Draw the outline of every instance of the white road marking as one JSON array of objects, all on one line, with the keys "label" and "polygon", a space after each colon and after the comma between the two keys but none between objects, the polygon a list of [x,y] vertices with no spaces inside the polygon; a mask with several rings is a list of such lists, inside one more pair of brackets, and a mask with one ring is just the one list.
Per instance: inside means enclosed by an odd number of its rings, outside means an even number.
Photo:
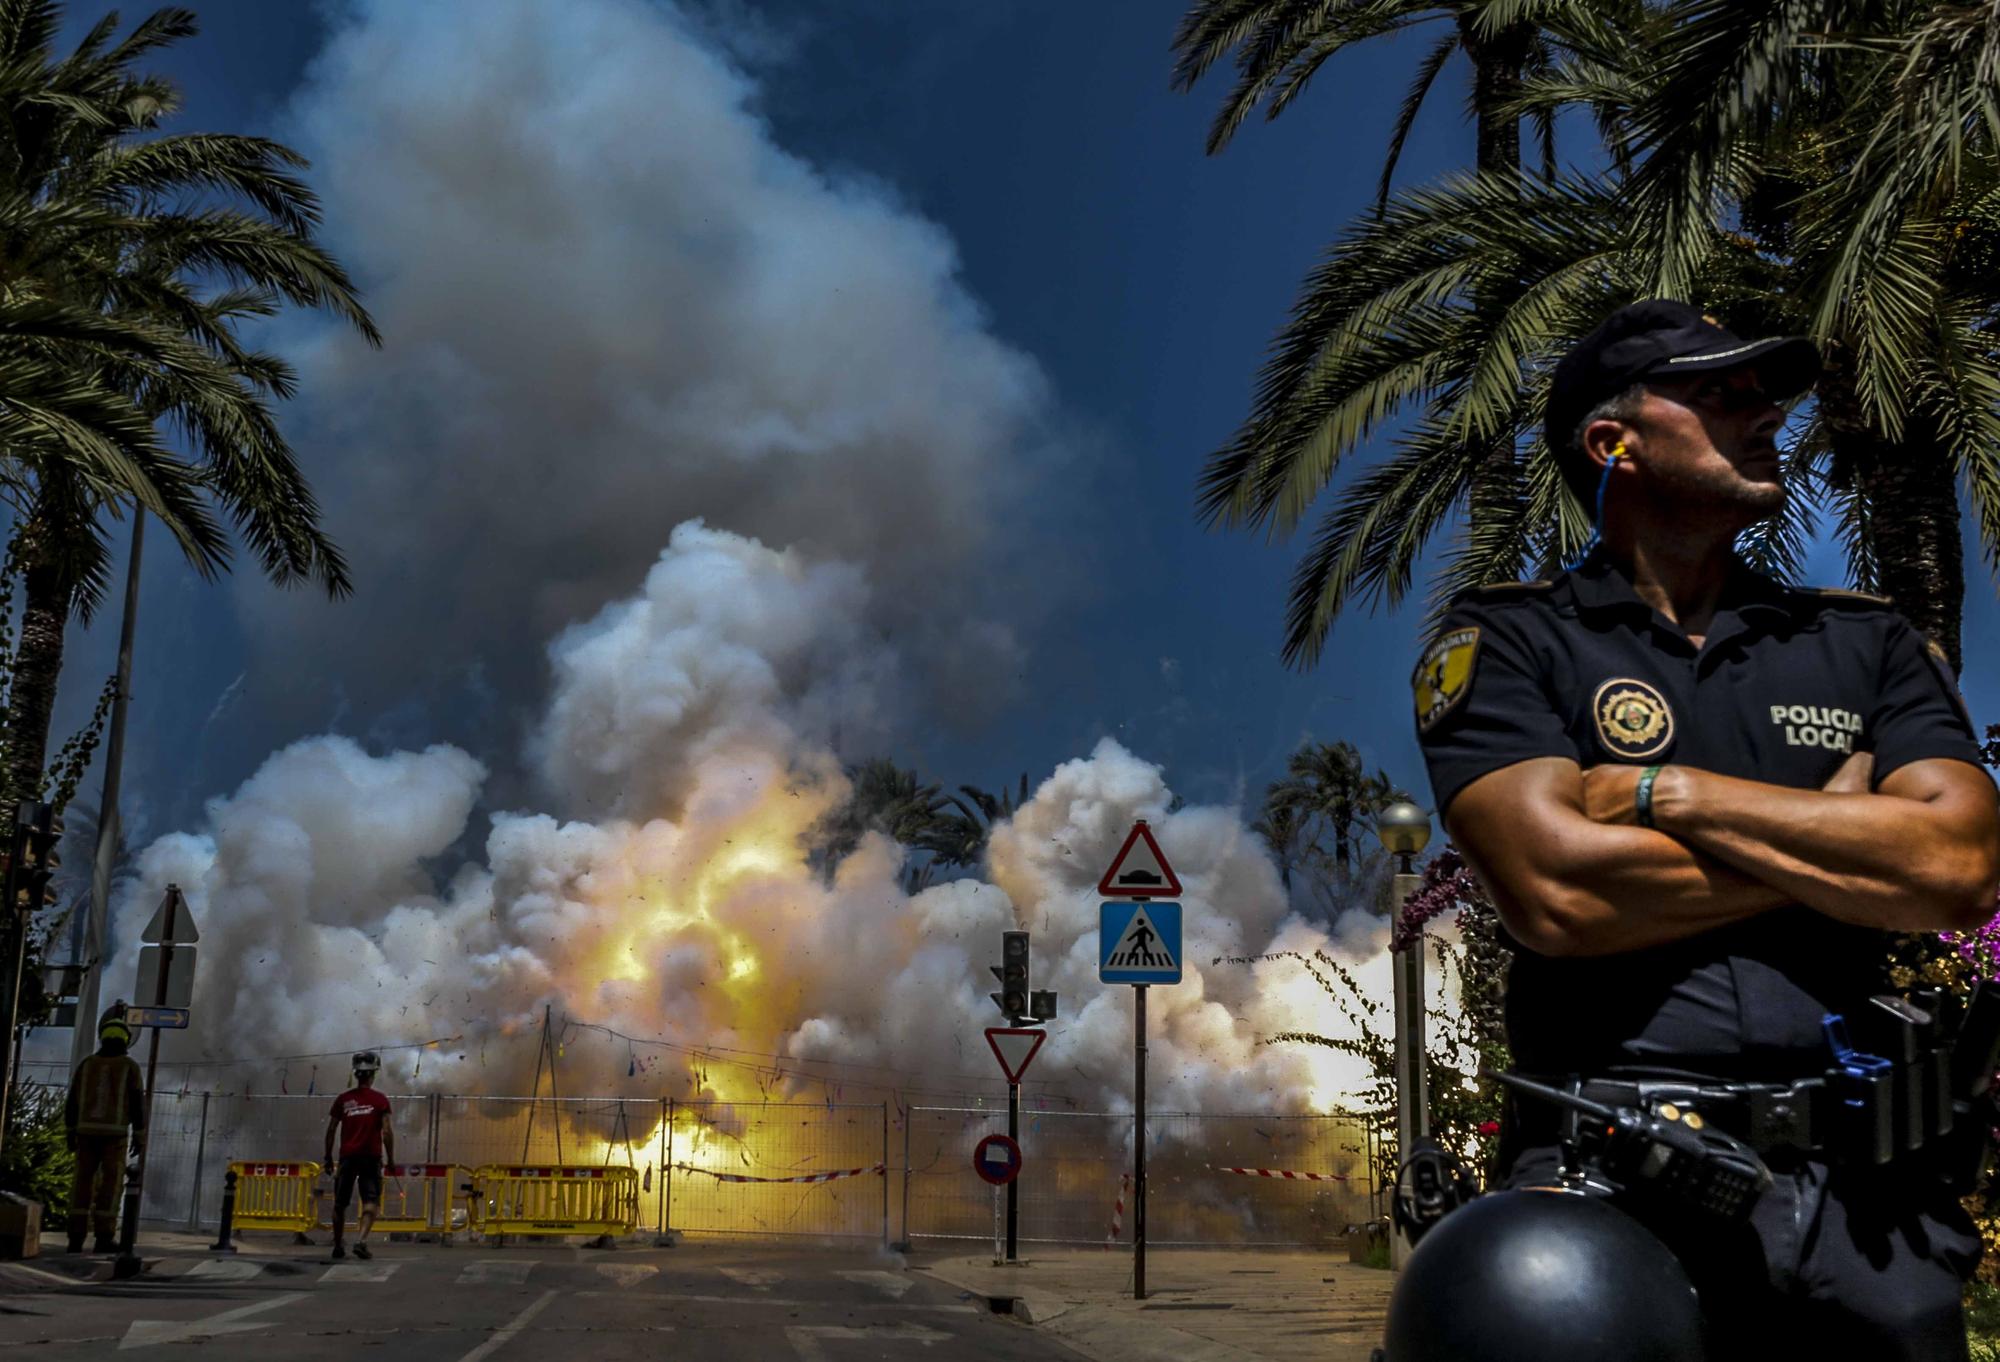
[{"label": "white road marking", "polygon": [[467,1265],[458,1276],[455,1284],[462,1285],[500,1284],[523,1285],[535,1263],[531,1260],[515,1260],[511,1261],[482,1261]]},{"label": "white road marking", "polygon": [[749,1286],[757,1290],[768,1290],[771,1286],[784,1280],[783,1274],[765,1270],[729,1267],[722,1267],[717,1269],[724,1275],[741,1284]]},{"label": "white road marking", "polygon": [[[970,1305],[861,1301],[851,1303],[853,1308],[890,1311],[960,1314],[976,1314],[982,1312]],[[747,1301],[741,1296],[689,1293],[654,1293],[647,1296],[648,1301],[678,1302],[706,1304],[744,1305]],[[774,1308],[824,1307],[828,1302],[761,1296],[752,1299],[759,1306]],[[619,1293],[608,1291],[586,1291],[573,1293],[581,1299],[619,1299]]]},{"label": "white road marking", "polygon": [[904,1324],[891,1329],[841,1326],[790,1326],[784,1332],[802,1362],[827,1362],[828,1355],[820,1343],[821,1339],[862,1339],[878,1342],[915,1342],[927,1347],[934,1343],[949,1340],[953,1335],[914,1324]]},{"label": "white road marking", "polygon": [[910,1290],[912,1283],[908,1277],[901,1274],[877,1270],[840,1270],[835,1275],[851,1282],[875,1288],[892,1300],[899,1299]]},{"label": "white road marking", "polygon": [[360,1283],[378,1283],[386,1281],[401,1266],[401,1262],[375,1263],[339,1264],[329,1267],[319,1280],[321,1284]]},{"label": "white road marking", "polygon": [[658,1273],[658,1267],[652,1265],[619,1263],[621,1264],[594,1264],[597,1273],[610,1279],[621,1288],[627,1288]]},{"label": "white road marking", "polygon": [[192,1321],[137,1320],[133,1322],[119,1345],[120,1350],[184,1342],[200,1338],[254,1331],[271,1326],[268,1322],[244,1323],[245,1317],[278,1308],[303,1298],[306,1293],[296,1291],[228,1310],[206,1318]]},{"label": "white road marking", "polygon": [[547,1290],[511,1321],[486,1341],[473,1349],[462,1357],[458,1362],[480,1362],[508,1342],[518,1333],[556,1297],[557,1290]]},{"label": "white road marking", "polygon": [[248,1280],[263,1274],[266,1265],[262,1261],[238,1259],[218,1259],[202,1260],[181,1275],[191,1278],[205,1278],[224,1281]]}]

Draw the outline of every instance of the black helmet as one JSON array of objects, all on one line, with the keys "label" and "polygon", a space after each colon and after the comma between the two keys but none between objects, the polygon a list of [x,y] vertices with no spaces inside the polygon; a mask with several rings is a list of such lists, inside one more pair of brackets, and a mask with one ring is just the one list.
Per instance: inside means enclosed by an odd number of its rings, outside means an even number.
[{"label": "black helmet", "polygon": [[1700,1310],[1694,1287],[1676,1257],[1637,1221],[1599,1198],[1554,1189],[1509,1191],[1483,1196],[1444,1217],[1411,1254],[1392,1293],[1380,1362],[1698,1362],[1706,1356]]}]

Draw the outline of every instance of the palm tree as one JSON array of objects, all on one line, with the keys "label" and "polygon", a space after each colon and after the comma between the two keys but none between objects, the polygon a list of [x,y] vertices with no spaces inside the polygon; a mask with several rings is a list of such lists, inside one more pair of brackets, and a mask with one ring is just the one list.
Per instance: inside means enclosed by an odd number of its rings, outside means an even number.
[{"label": "palm tree", "polygon": [[[1555,175],[1557,110],[1546,104],[1529,106],[1521,100],[1524,78],[1547,71],[1569,48],[1609,46],[1616,23],[1630,20],[1644,9],[1636,0],[1201,0],[1184,17],[1172,44],[1179,55],[1174,74],[1175,87],[1189,90],[1225,52],[1235,49],[1238,78],[1208,134],[1208,151],[1218,152],[1260,102],[1272,119],[1289,107],[1328,58],[1367,40],[1434,23],[1448,24],[1418,65],[1390,137],[1377,191],[1376,213],[1383,212],[1406,139],[1437,78],[1455,53],[1464,52],[1473,71],[1468,101],[1475,132],[1474,170],[1497,184],[1516,184],[1522,176],[1521,128],[1525,114],[1536,134],[1544,178]],[[1467,447],[1475,471],[1466,489],[1474,521],[1503,517],[1521,500],[1520,475],[1512,444],[1497,431]],[[1201,512],[1207,524],[1244,524],[1226,486],[1217,483],[1216,465],[1257,464],[1267,456],[1267,445],[1254,428],[1266,423],[1254,417],[1202,481]],[[1259,417],[1288,400],[1287,387],[1275,365],[1266,371],[1257,400]]]},{"label": "palm tree", "polygon": [[[1546,68],[1565,42],[1601,31],[1604,11],[1628,6],[1581,0],[1200,0],[1183,17],[1171,44],[1178,55],[1172,79],[1175,89],[1190,91],[1223,56],[1234,50],[1237,79],[1211,126],[1206,147],[1211,154],[1221,151],[1260,104],[1272,120],[1292,105],[1327,60],[1366,41],[1435,23],[1448,24],[1419,62],[1391,135],[1378,188],[1378,201],[1385,203],[1406,139],[1444,66],[1462,51],[1472,67],[1471,108],[1476,140],[1475,168],[1500,176],[1520,170],[1522,109],[1517,96],[1525,73]],[[1546,165],[1554,163],[1554,113],[1537,109],[1531,118]]]},{"label": "palm tree", "polygon": [[949,814],[942,813],[923,839],[924,848],[931,852],[934,861],[941,866],[962,867],[976,865],[985,853],[993,828],[1013,817],[1029,799],[1028,776],[1023,772],[1014,791],[1003,788],[998,796],[975,786],[961,785],[957,794],[946,796],[946,802],[957,812]]},{"label": "palm tree", "polygon": [[808,862],[830,879],[869,831],[879,832],[907,848],[924,849],[925,839],[932,834],[947,803],[938,785],[922,783],[916,771],[899,767],[891,758],[875,758],[847,769],[851,792],[843,803],[820,820],[807,834]]},{"label": "palm tree", "polygon": [[103,519],[151,511],[163,520],[196,570],[211,577],[229,563],[228,543],[210,507],[222,507],[275,582],[315,581],[335,597],[350,589],[343,562],[318,525],[319,510],[266,401],[292,395],[294,378],[282,360],[244,348],[235,332],[241,320],[271,314],[282,301],[330,309],[376,344],[380,339],[342,268],[312,241],[318,201],[294,173],[304,160],[277,142],[227,134],[155,135],[179,104],[172,85],[134,72],[137,61],[197,31],[190,11],[163,8],[114,45],[115,15],[103,19],[65,59],[51,55],[60,8],[47,0],[0,0],[0,251],[16,266],[0,306],[64,307],[89,313],[116,336],[44,339],[27,356],[123,400],[130,420],[149,430],[165,426],[191,447],[192,458],[97,471],[67,441],[26,432],[4,446],[25,586],[20,648],[9,698],[5,813],[39,787],[66,626],[72,613],[86,618],[103,595],[109,558]]},{"label": "palm tree", "polygon": [[1700,276],[1711,254],[1713,204],[1742,204],[1745,231],[1765,250],[1789,256],[1803,320],[1829,357],[1807,440],[1828,479],[1856,584],[1886,593],[1960,665],[1963,571],[1958,482],[1967,485],[1990,564],[2000,555],[2000,279],[2000,13],[1992,5],[1878,4],[1868,0],[1693,0],[1629,117],[1632,150],[1642,156],[1631,185],[1655,288],[1674,292]]},{"label": "palm tree", "polygon": [[1267,789],[1264,818],[1280,834],[1289,826],[1304,850],[1301,861],[1322,860],[1343,874],[1352,868],[1367,830],[1366,821],[1377,808],[1402,796],[1385,771],[1368,772],[1358,750],[1344,740],[1331,743],[1308,741],[1289,756],[1285,775]]},{"label": "palm tree", "polygon": [[[1301,521],[1347,454],[1389,421],[1409,418],[1390,457],[1347,488],[1324,517],[1294,577],[1284,645],[1289,661],[1314,660],[1336,616],[1357,597],[1399,602],[1430,537],[1470,502],[1470,528],[1435,583],[1434,605],[1462,588],[1565,558],[1588,532],[1583,512],[1563,487],[1538,427],[1548,364],[1615,306],[1662,290],[1692,296],[1749,332],[1810,331],[1834,363],[1792,462],[1796,495],[1787,515],[1746,538],[1748,555],[1783,576],[1795,568],[1814,504],[1828,499],[1839,513],[1855,581],[1886,590],[1957,659],[1960,576],[1952,467],[1966,475],[1990,549],[2000,544],[2000,467],[1995,450],[1994,262],[2000,258],[1990,74],[2000,58],[1991,23],[1930,21],[1828,41],[1799,28],[1773,44],[1794,72],[1763,92],[1776,117],[1710,117],[1710,140],[1690,148],[1693,92],[1701,79],[1727,80],[1756,35],[1719,27],[1800,6],[1699,2],[1624,43],[1582,48],[1523,86],[1523,106],[1589,102],[1613,153],[1606,173],[1506,181],[1475,175],[1404,195],[1346,232],[1313,275],[1269,363],[1257,412],[1204,474],[1204,507],[1220,519],[1287,532]],[[1480,503],[1485,453],[1501,445],[1518,462],[1520,489],[1511,501]],[[1899,196],[1878,190],[1886,156],[1918,182]],[[1700,201],[1706,211],[1669,214],[1661,205]],[[1686,162],[1710,168],[1677,180]]]}]

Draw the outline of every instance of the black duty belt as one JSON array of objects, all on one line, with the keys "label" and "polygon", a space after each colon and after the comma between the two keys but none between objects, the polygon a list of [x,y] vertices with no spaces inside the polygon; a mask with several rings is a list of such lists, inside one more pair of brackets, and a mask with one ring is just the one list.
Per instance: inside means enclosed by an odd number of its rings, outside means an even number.
[{"label": "black duty belt", "polygon": [[1752,1146],[1760,1155],[1785,1150],[1808,1156],[1832,1152],[1841,1145],[1842,1110],[1824,1078],[1815,1077],[1782,1084],[1742,1083],[1694,1084],[1685,1080],[1574,1078],[1564,1085],[1589,1100],[1612,1106],[1634,1106],[1656,1112],[1671,1106],[1679,1113],[1694,1112],[1704,1121]]},{"label": "black duty belt", "polygon": [[[1952,1132],[1955,1117],[1941,1056],[1938,1063],[1902,1063],[1858,1073],[1851,1067],[1830,1069],[1825,1075],[1779,1083],[1692,1081],[1688,1079],[1567,1075],[1545,1081],[1608,1107],[1638,1107],[1678,1119],[1687,1112],[1744,1142],[1761,1155],[1785,1152],[1846,1163],[1882,1166]],[[1532,1124],[1522,1132],[1536,1143]]]}]

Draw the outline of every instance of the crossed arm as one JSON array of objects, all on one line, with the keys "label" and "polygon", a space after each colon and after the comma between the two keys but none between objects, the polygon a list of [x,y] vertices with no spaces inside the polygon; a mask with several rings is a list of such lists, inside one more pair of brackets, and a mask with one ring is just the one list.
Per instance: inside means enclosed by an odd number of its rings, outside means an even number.
[{"label": "crossed arm", "polygon": [[1672,942],[1789,903],[1800,903],[1843,922],[1902,931],[1970,929],[1992,916],[2000,880],[2000,803],[1991,780],[1975,767],[1951,759],[1910,762],[1871,790],[1872,756],[1851,757],[1824,790],[1797,790],[1674,765],[1661,771],[1653,795],[1655,829],[1638,827],[1634,805],[1638,766],[1604,766],[1585,772],[1566,758],[1538,758],[1493,771],[1464,787],[1447,809],[1446,827],[1490,890],[1509,930],[1528,948],[1552,957],[1610,954]]}]

